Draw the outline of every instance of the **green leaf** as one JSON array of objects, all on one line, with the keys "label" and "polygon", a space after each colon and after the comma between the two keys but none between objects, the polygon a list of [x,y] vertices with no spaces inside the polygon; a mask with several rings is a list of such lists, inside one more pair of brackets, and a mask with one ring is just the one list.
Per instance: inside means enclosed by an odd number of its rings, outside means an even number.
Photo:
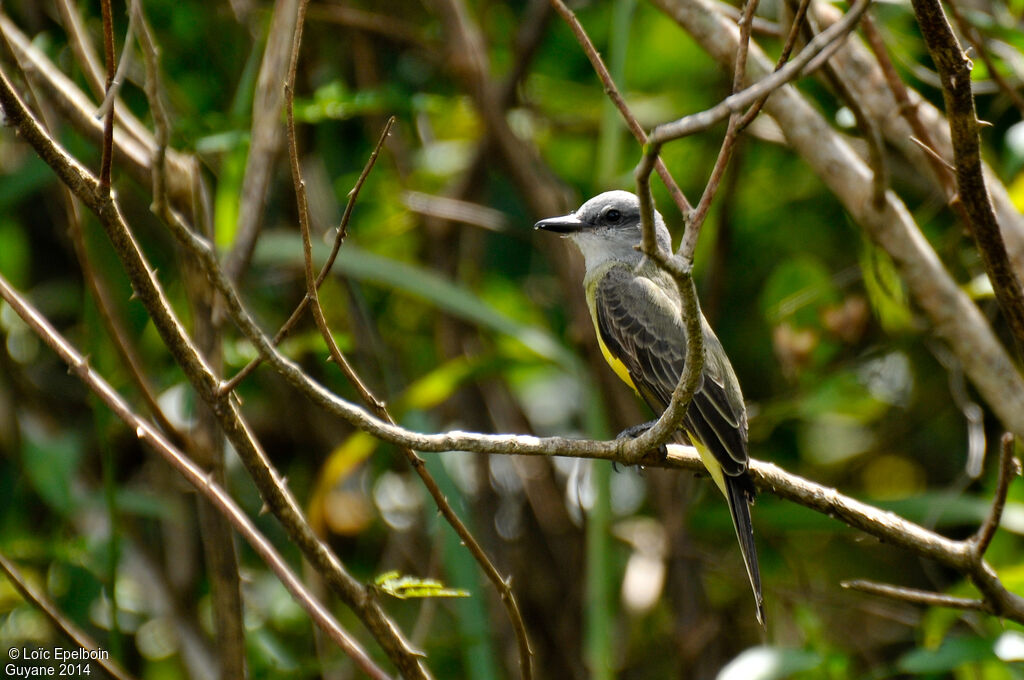
[{"label": "green leaf", "polygon": [[369,114],[380,114],[393,111],[401,101],[397,96],[377,90],[351,92],[341,80],[335,80],[317,89],[311,99],[296,99],[294,105],[294,117],[297,122],[314,124],[327,120],[344,120]]},{"label": "green leaf", "polygon": [[470,593],[465,590],[445,587],[440,581],[410,576],[403,576],[397,571],[388,571],[375,578],[374,585],[378,590],[400,599],[423,598],[456,598],[469,597]]},{"label": "green leaf", "polygon": [[895,264],[889,255],[872,244],[865,237],[860,258],[860,262],[864,284],[870,303],[886,333],[894,334],[912,330],[914,326],[907,293]]}]

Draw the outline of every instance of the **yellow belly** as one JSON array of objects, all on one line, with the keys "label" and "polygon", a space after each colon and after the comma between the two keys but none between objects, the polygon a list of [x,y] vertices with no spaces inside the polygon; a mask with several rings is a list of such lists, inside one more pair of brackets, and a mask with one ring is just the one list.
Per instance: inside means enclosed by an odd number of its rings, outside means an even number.
[{"label": "yellow belly", "polygon": [[608,364],[619,378],[639,394],[636,386],[633,381],[625,364],[612,354],[602,339],[600,332],[595,321],[595,330],[598,342],[603,355]]},{"label": "yellow belly", "polygon": [[[625,364],[610,351],[603,340],[597,321],[597,317],[591,288],[587,296],[596,337],[605,360],[619,378],[641,396]],[[727,496],[724,474],[721,466],[710,451],[698,438],[687,432],[688,437],[700,456],[705,467],[708,471],[712,479],[723,494]]]}]

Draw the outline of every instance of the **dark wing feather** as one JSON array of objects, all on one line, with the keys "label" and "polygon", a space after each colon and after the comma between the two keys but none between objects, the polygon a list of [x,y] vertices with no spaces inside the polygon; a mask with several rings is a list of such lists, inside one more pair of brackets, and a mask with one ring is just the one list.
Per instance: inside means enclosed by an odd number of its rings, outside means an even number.
[{"label": "dark wing feather", "polygon": [[[597,284],[595,291],[595,308],[598,329],[608,350],[625,365],[637,389],[654,411],[661,412],[667,407],[684,367],[686,343],[686,333],[679,314],[679,303],[648,278],[636,275],[629,268],[617,267],[608,271]],[[742,475],[747,467],[746,416],[736,377],[723,355],[720,343],[702,319],[706,358],[701,382],[686,413],[685,427],[713,453],[728,476]]]}]

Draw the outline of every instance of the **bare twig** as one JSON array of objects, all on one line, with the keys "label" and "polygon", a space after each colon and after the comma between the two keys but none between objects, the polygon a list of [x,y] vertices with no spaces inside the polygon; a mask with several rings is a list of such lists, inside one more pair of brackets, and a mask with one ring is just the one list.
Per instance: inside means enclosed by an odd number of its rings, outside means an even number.
[{"label": "bare twig", "polygon": [[961,34],[967,38],[985,65],[992,79],[997,85],[1000,91],[1009,98],[1015,107],[1024,115],[1024,97],[1005,77],[998,69],[986,45],[985,39],[976,26],[967,21],[960,9],[958,0],[951,0],[947,3],[950,8]]},{"label": "bare twig", "polygon": [[[92,652],[102,652],[94,640],[63,614],[56,605],[43,593],[39,591],[26,580],[12,561],[0,553],[0,569],[5,575],[10,584],[21,594],[23,598],[45,614],[52,624],[79,647]],[[134,680],[134,676],[125,671],[116,660],[110,659],[108,655],[97,653],[94,661],[114,680]]]},{"label": "bare twig", "polygon": [[142,0],[130,0],[131,19],[137,24],[138,40],[143,57],[145,69],[145,80],[144,89],[153,119],[154,127],[154,146],[151,165],[153,201],[152,207],[153,213],[160,214],[166,205],[167,195],[167,178],[166,161],[170,130],[170,121],[164,102],[160,72],[159,51],[142,7]]},{"label": "bare twig", "polygon": [[134,413],[123,399],[50,324],[33,306],[0,275],[0,295],[34,331],[70,368],[81,381],[133,430],[138,438],[156,451],[198,491],[226,517],[279,579],[298,604],[303,607],[317,625],[371,677],[384,680],[390,677],[375,664],[357,642],[342,628],[328,611],[307,589],[269,542],[223,489],[209,478],[205,472],[174,446],[151,424]]},{"label": "bare twig", "polygon": [[866,580],[856,579],[841,582],[841,586],[848,589],[870,594],[920,605],[957,609],[978,611],[991,614],[993,609],[984,600],[954,596],[911,588],[873,582]]},{"label": "bare twig", "polygon": [[[375,147],[348,196],[348,201],[336,232],[331,251],[316,279],[316,289],[320,287],[330,271],[347,234],[347,230],[356,201],[363,185],[376,162],[382,147],[396,121],[393,115],[385,124]],[[271,340],[275,347],[287,336],[305,311],[310,302],[308,294],[299,303],[296,308]],[[258,355],[229,380],[222,383],[218,392],[223,395],[231,392],[262,363],[263,357]]]},{"label": "bare twig", "polygon": [[[810,5],[810,0],[800,0],[784,44],[776,63],[775,71],[779,70],[787,63],[799,37],[804,18]],[[768,95],[756,100],[743,116],[739,124],[739,131],[744,130],[757,116],[763,107]]]},{"label": "bare twig", "polygon": [[77,9],[74,5],[72,0],[59,0],[56,4],[61,15],[61,19],[68,37],[68,42],[75,56],[76,60],[96,98],[102,99],[105,91],[103,79],[102,67],[94,50],[88,40],[87,33]]},{"label": "bare twig", "polygon": [[[647,143],[647,135],[621,95],[600,55],[574,13],[562,0],[551,0],[552,5],[569,26],[602,83],[606,94],[618,110],[636,140],[642,145]],[[691,205],[666,167],[662,159],[658,158],[655,164],[655,168],[681,213],[687,216],[693,209]]]},{"label": "bare twig", "polygon": [[[704,363],[704,348],[698,299],[692,275],[692,262],[662,251],[655,236],[655,209],[650,187],[651,170],[660,150],[660,144],[648,144],[634,175],[640,207],[642,234],[640,250],[659,265],[674,279],[679,291],[682,305],[681,318],[686,329],[687,339],[683,370],[668,405],[653,427],[634,440],[621,439],[621,454],[631,463],[638,462],[643,453],[655,450],[667,441],[680,428],[688,406],[700,382]],[[632,455],[626,453],[626,445],[635,444],[645,438],[647,448],[635,449]]]},{"label": "bare twig", "polygon": [[[778,38],[782,36],[782,28],[778,23],[755,16],[752,20],[751,28],[753,33]],[[715,11],[737,22],[739,21],[742,15],[742,10],[721,0],[715,0],[714,5]]]},{"label": "bare twig", "polygon": [[259,72],[253,101],[249,148],[239,202],[239,209],[234,242],[224,261],[224,269],[235,282],[239,281],[249,264],[262,226],[268,190],[277,158],[283,141],[281,118],[283,103],[282,82],[287,74],[289,53],[293,42],[299,8],[297,0],[285,0],[275,3]]},{"label": "bare twig", "polygon": [[[115,75],[115,63],[113,29],[111,12],[111,0],[101,0],[104,49],[104,59],[106,67],[105,91],[109,93],[113,86]],[[101,166],[99,176],[100,193],[109,194],[110,187],[113,140],[114,106],[111,105],[104,118]]]},{"label": "bare twig", "polygon": [[[951,173],[955,172],[955,166],[944,158],[934,149],[924,141],[912,135],[909,139],[915,144],[932,160],[937,164]],[[959,201],[956,195],[954,185],[950,201],[950,205],[962,205]],[[969,225],[969,220],[965,220],[965,225]],[[948,175],[952,180],[952,174]]]},{"label": "bare twig", "polygon": [[[872,207],[876,210],[881,210],[884,205],[885,193],[888,187],[888,171],[882,137],[878,124],[868,116],[864,108],[849,87],[846,76],[828,60],[821,66],[827,80],[841,100],[853,114],[857,125],[866,141],[868,150],[868,164],[872,171]],[[803,29],[808,39],[818,31],[813,17],[804,15]],[[795,0],[790,0],[791,6]]]},{"label": "bare twig", "polygon": [[131,48],[134,39],[135,23],[136,17],[135,13],[130,13],[128,26],[122,47],[121,55],[117,62],[116,70],[104,97],[95,114],[96,119],[105,118],[111,110],[123,84],[130,60]]},{"label": "bare twig", "polygon": [[1014,438],[1012,434],[1005,432],[1000,443],[1000,454],[997,481],[992,507],[984,522],[972,539],[975,545],[975,549],[979,558],[984,555],[999,525],[1005,505],[1010,482],[1013,476],[1019,475],[1019,463],[1013,455],[1014,447]]},{"label": "bare twig", "polygon": [[[729,162],[743,126],[742,122],[745,117],[737,113],[731,113],[729,119],[726,132],[707,184],[695,209],[686,216],[684,233],[679,251],[680,255],[687,261],[692,261],[700,231]],[[758,5],[758,0],[747,0],[739,20],[740,33],[738,50],[734,61],[733,74],[730,95],[738,92],[743,86],[753,17]]]},{"label": "bare twig", "polygon": [[428,42],[418,27],[394,16],[388,16],[340,4],[316,4],[309,8],[308,12],[310,19],[328,22],[378,35],[397,42],[410,44],[431,51],[436,47]]},{"label": "bare twig", "polygon": [[980,126],[976,114],[971,86],[969,61],[963,52],[938,0],[912,0],[912,4],[926,44],[942,79],[942,89],[952,137],[958,194],[970,218],[971,232],[1001,309],[1015,340],[1018,351],[1024,351],[1024,291],[1016,273],[1010,264],[998,221],[987,189],[980,154]]},{"label": "bare twig", "polygon": [[857,0],[843,18],[818,35],[804,47],[799,54],[782,68],[745,89],[727,98],[714,107],[656,127],[649,136],[649,142],[659,144],[703,131],[734,113],[739,112],[796,78],[811,72],[832,55],[841,45],[845,37],[856,27],[857,23],[870,4],[870,0]]}]

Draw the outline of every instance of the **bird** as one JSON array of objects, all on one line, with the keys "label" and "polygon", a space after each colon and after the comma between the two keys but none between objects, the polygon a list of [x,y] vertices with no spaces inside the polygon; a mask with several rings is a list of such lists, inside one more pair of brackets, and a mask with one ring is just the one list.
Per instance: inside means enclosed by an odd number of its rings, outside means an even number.
[{"label": "bird", "polygon": [[[564,216],[541,219],[534,228],[557,233],[573,241],[585,260],[584,291],[602,355],[618,377],[659,414],[667,408],[684,368],[687,344],[680,292],[674,278],[637,249],[641,242],[640,204],[636,195],[626,191],[608,191],[586,201],[576,210]],[[757,622],[765,628],[764,604],[750,509],[756,493],[749,472],[747,416],[739,381],[722,346],[703,314],[699,310],[705,355],[701,377],[678,432],[672,436],[676,442],[693,444],[711,477],[728,502],[742,557],[754,596]],[[654,211],[654,229],[659,248],[671,253],[671,238],[663,217]],[[625,429],[619,436],[635,437],[652,427],[656,420]]]}]

